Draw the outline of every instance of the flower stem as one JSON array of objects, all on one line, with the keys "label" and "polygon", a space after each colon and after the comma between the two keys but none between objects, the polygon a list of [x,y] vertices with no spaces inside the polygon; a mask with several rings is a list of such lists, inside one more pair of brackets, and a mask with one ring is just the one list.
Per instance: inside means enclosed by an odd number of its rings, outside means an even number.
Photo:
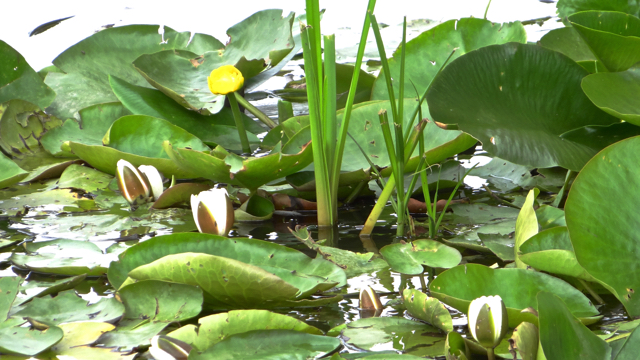
[{"label": "flower stem", "polygon": [[236,98],[235,91],[233,94],[229,94],[227,97],[231,106],[234,118],[234,119],[241,143],[243,153],[251,154],[251,150],[244,126],[239,108],[238,102]]},{"label": "flower stem", "polygon": [[486,348],[487,352],[487,354],[488,360],[495,360],[494,348]]},{"label": "flower stem", "polygon": [[246,109],[252,114],[259,120],[266,125],[271,129],[275,128],[278,125],[274,121],[261,111],[258,109],[238,93],[234,92],[236,100]]}]

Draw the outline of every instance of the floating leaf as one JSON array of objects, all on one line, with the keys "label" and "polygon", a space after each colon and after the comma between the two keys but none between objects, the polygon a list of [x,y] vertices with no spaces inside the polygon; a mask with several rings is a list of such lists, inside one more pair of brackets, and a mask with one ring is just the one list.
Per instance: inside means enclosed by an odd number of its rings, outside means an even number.
[{"label": "floating leaf", "polygon": [[436,298],[429,297],[423,292],[413,289],[406,289],[402,292],[403,300],[408,312],[413,316],[430,324],[440,329],[445,332],[449,332],[453,331],[452,319],[448,309]]},{"label": "floating leaf", "polygon": [[408,243],[400,243],[388,245],[380,249],[380,253],[389,264],[393,270],[403,274],[414,275],[420,274],[424,272],[424,266],[442,268],[450,268],[460,263],[461,255],[459,251],[454,248],[445,245],[437,241],[424,239],[425,240],[418,240]]}]

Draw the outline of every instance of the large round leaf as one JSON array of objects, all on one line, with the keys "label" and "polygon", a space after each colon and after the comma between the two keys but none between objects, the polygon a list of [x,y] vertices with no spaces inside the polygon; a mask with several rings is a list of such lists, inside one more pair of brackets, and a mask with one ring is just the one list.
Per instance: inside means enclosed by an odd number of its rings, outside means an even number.
[{"label": "large round leaf", "polygon": [[581,11],[594,10],[604,10],[619,11],[638,16],[640,13],[640,2],[635,0],[631,1],[627,0],[563,0],[557,2],[558,15],[563,19],[570,15]]},{"label": "large round leaf", "polygon": [[586,11],[571,15],[568,19],[576,30],[588,45],[591,50],[610,72],[625,71],[640,60],[640,19],[634,16],[619,12],[605,11]]},{"label": "large round leaf", "polygon": [[141,156],[153,158],[169,158],[163,148],[163,142],[170,140],[177,147],[193,149],[195,151],[210,151],[209,147],[204,144],[199,138],[183,129],[165,120],[144,115],[129,115],[116,120],[112,125],[105,137],[104,144],[115,149],[128,153]]},{"label": "large round leaf", "polygon": [[561,139],[559,135],[569,130],[588,125],[604,125],[614,123],[616,119],[597,108],[583,93],[579,85],[588,72],[566,56],[537,46],[509,43],[510,44],[489,46],[469,53],[453,61],[434,81],[427,95],[431,115],[437,121],[449,124],[458,124],[461,129],[482,141],[484,149],[493,155],[515,163],[535,167],[561,166],[573,170],[578,170],[594,155],[594,151],[587,147]]},{"label": "large round leaf", "polygon": [[231,239],[215,235],[195,233],[176,233],[156,237],[131,247],[119,255],[119,261],[111,263],[108,274],[110,283],[116,288],[120,287],[126,279],[129,272],[139,266],[150,263],[167,255],[191,252],[222,256],[260,267],[268,271],[278,268],[296,272],[300,276],[307,275],[323,279],[325,290],[335,285],[341,286],[345,284],[346,278],[343,270],[330,262],[321,258],[312,259],[297,250],[257,239],[235,238]]},{"label": "large round leaf", "polygon": [[15,326],[0,328],[0,352],[5,354],[10,353],[31,356],[35,355],[58,343],[64,335],[63,330],[56,326],[51,326],[44,330],[32,329],[28,327]]},{"label": "large round leaf", "polygon": [[637,230],[640,225],[637,213],[640,202],[640,191],[636,185],[640,174],[640,137],[633,137],[610,146],[599,153],[586,165],[574,182],[566,203],[565,212],[567,225],[577,260],[588,273],[600,282],[618,298],[631,316],[640,316],[640,297],[635,294],[640,288],[640,235]]},{"label": "large round leaf", "polygon": [[218,343],[203,352],[192,351],[187,359],[194,360],[206,360],[214,358],[218,360],[252,359],[259,360],[276,359],[285,357],[292,359],[314,359],[331,352],[340,346],[340,340],[336,338],[311,334],[290,330],[255,330],[233,335]]},{"label": "large round leaf", "polygon": [[[134,68],[132,62],[141,55],[172,49],[190,50],[196,53],[217,49],[223,46],[219,41],[209,35],[197,34],[193,35],[189,32],[177,32],[169,27],[156,25],[128,25],[130,26],[113,27],[99,32],[70,47],[52,61],[63,72],[49,72],[44,81],[58,93],[56,99],[47,110],[60,118],[71,118],[78,110],[94,104],[117,101],[109,85],[108,75],[117,76],[135,85],[151,87]],[[160,34],[159,28],[163,30]]]},{"label": "large round leaf", "polygon": [[405,289],[402,293],[403,300],[408,312],[413,316],[430,324],[440,329],[445,332],[449,332],[453,331],[452,317],[447,308],[436,298],[429,297],[424,293],[415,289]]},{"label": "large round leaf", "polygon": [[611,359],[611,349],[607,343],[574,318],[570,310],[560,297],[548,292],[540,292],[537,296],[539,319],[540,344],[538,350],[544,352],[544,357],[548,359],[578,360],[585,359],[598,359],[607,360]]},{"label": "large round leaf", "polygon": [[413,275],[424,273],[424,266],[442,268],[450,268],[459,264],[462,257],[459,251],[453,248],[436,241],[424,239],[406,243],[400,243],[387,245],[380,249],[380,253],[389,264],[393,270],[404,274]]},{"label": "large round leaf", "polygon": [[4,169],[0,175],[0,189],[10,186],[20,181],[26,177],[29,173],[21,168],[14,162],[1,152],[0,155],[0,168]]},{"label": "large round leaf", "polygon": [[[637,101],[640,94],[640,67],[632,67],[626,71],[614,73],[597,73],[585,77],[582,83],[582,87],[585,93],[591,100],[594,104],[607,113],[636,125],[640,125],[640,106]],[[640,37],[639,40],[639,46],[640,48]]]},{"label": "large round leaf", "polygon": [[317,335],[322,335],[322,331],[299,320],[292,317],[264,310],[237,310],[203,317],[198,320],[198,326],[190,324],[182,327],[168,334],[171,337],[185,342],[193,346],[196,350],[203,351],[217,343],[232,335],[254,330],[275,330],[279,329],[288,330],[292,330]]},{"label": "large round leaf", "polygon": [[[405,81],[404,94],[412,97],[416,96],[414,85],[420,94],[424,92],[449,56],[455,47],[457,49],[451,60],[456,58],[468,52],[485,46],[510,42],[519,42],[524,43],[526,39],[526,32],[520,22],[496,24],[485,19],[469,18],[463,18],[459,20],[450,20],[424,32],[406,44],[406,53],[405,76],[412,81]],[[388,95],[385,78],[381,72],[374,84],[372,99],[389,99]],[[402,49],[398,48],[389,60],[389,67],[392,79],[400,79],[400,57]],[[397,99],[399,88],[397,80],[394,84],[394,90]]]},{"label": "large round leaf", "polygon": [[0,104],[13,99],[21,99],[27,101],[36,105],[40,108],[45,108],[53,101],[56,95],[54,91],[45,84],[42,79],[26,61],[22,55],[5,42],[0,39]]},{"label": "large round leaf", "polygon": [[458,266],[441,273],[430,285],[431,295],[462,312],[467,313],[471,301],[482,296],[500,295],[507,308],[510,328],[516,327],[520,322],[525,321],[537,323],[536,317],[529,313],[521,313],[522,310],[528,307],[538,308],[536,296],[539,291],[547,291],[557,295],[566,303],[572,313],[578,317],[592,317],[598,315],[598,311],[582,293],[564,281],[543,273],[522,269],[510,268],[494,269],[478,264],[467,264]]}]

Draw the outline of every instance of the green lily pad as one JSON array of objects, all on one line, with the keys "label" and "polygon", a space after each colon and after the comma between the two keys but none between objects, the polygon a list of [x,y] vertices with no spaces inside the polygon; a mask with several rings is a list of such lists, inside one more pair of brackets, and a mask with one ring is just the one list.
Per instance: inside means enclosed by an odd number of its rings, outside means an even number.
[{"label": "green lily pad", "polygon": [[176,126],[165,120],[144,115],[130,115],[122,117],[114,122],[108,132],[103,141],[104,144],[117,150],[136,155],[152,158],[169,158],[163,149],[162,142],[170,140],[176,147],[187,148],[202,152],[211,150],[199,138],[181,128]]},{"label": "green lily pad", "polygon": [[[631,137],[640,135],[640,127],[628,122],[621,122],[606,126],[587,126],[567,132],[561,135],[562,138],[589,146],[593,147],[597,151],[624,139]],[[610,89],[612,91],[616,90]]]},{"label": "green lily pad", "polygon": [[103,138],[111,126],[113,122],[123,116],[132,114],[120,103],[116,102],[110,103],[98,104],[79,110],[80,122],[73,119],[69,119],[65,120],[62,126],[54,128],[45,133],[41,140],[43,147],[50,153],[56,156],[76,157],[65,145],[62,149],[64,143],[68,141],[79,143],[86,145],[102,145]]},{"label": "green lily pad", "polygon": [[607,125],[619,121],[597,108],[584,94],[579,85],[588,72],[565,56],[539,46],[510,43],[509,44],[488,46],[464,55],[449,64],[434,81],[427,95],[430,112],[434,120],[448,124],[458,124],[459,128],[480,140],[485,150],[491,154],[514,163],[536,168],[559,166],[577,171],[596,153],[592,148],[560,138],[561,134],[573,129],[588,125]]},{"label": "green lily pad", "polygon": [[[640,125],[640,107],[635,103],[633,95],[640,93],[640,67],[633,67],[625,71],[614,73],[602,73],[592,74],[584,78],[582,85],[584,91],[594,104],[604,111],[616,117],[629,122],[635,125]],[[631,134],[625,134],[622,136],[631,136],[638,133],[639,129],[633,129]],[[640,47],[640,38],[638,38],[638,47]]]},{"label": "green lily pad", "polygon": [[235,221],[240,222],[246,222],[265,221],[271,219],[275,210],[273,202],[265,198],[258,195],[253,195],[238,208],[234,212]]},{"label": "green lily pad", "polygon": [[[293,12],[284,18],[282,10],[264,10],[256,13],[226,31],[231,39],[227,46],[211,48],[204,52],[184,52],[178,53],[171,51],[150,52],[135,59],[132,64],[149,83],[183,106],[206,114],[219,112],[224,101],[224,96],[212,94],[208,87],[207,78],[213,70],[223,65],[235,65],[242,73],[246,81],[271,66],[275,66],[292,51],[294,44],[291,30],[294,18]],[[258,37],[254,29],[260,29]]]},{"label": "green lily pad", "polygon": [[336,338],[305,333],[292,330],[255,330],[229,336],[201,353],[194,350],[189,355],[189,360],[202,360],[214,358],[222,360],[245,359],[272,359],[279,358],[286,354],[289,358],[304,359],[317,358],[333,351],[341,345],[340,340]]},{"label": "green lily pad", "polygon": [[459,251],[454,248],[445,245],[437,241],[424,239],[425,240],[418,240],[408,243],[400,243],[387,245],[380,249],[380,253],[389,264],[392,270],[409,275],[416,275],[424,272],[424,266],[442,268],[450,268],[455,266],[460,263],[462,257]]},{"label": "green lily pad", "polygon": [[39,298],[56,294],[65,290],[72,289],[86,279],[86,274],[59,279],[43,281],[35,280],[31,280],[21,286],[20,290],[21,294],[26,292],[27,296],[20,296],[18,302],[17,300],[16,305],[21,305],[35,298]]},{"label": "green lily pad", "polygon": [[[141,55],[154,53],[164,50],[188,50],[200,54],[208,50],[217,49],[223,46],[219,41],[209,35],[194,34],[192,40],[190,32],[178,32],[166,26],[150,25],[131,25],[114,27],[100,31],[70,47],[52,61],[62,72],[49,72],[44,80],[58,95],[47,111],[62,119],[72,118],[78,110],[96,104],[117,101],[109,85],[108,76],[112,75],[124,79],[135,85],[150,87],[146,80],[134,69],[132,62]],[[163,30],[160,34],[159,27]]]},{"label": "green lily pad", "polygon": [[14,252],[9,260],[16,266],[22,268],[44,273],[72,276],[83,274],[90,276],[98,276],[106,274],[109,262],[114,259],[114,255],[104,255],[98,246],[91,242],[85,241],[58,239],[58,240],[30,243],[26,245],[27,254]]},{"label": "green lily pad", "polygon": [[536,217],[536,213],[533,206],[537,195],[536,189],[529,190],[529,192],[517,218],[515,234],[515,244],[514,249],[516,266],[519,268],[526,268],[526,264],[519,258],[521,254],[520,247],[533,236],[539,232],[538,222]]},{"label": "green lily pad", "polygon": [[9,312],[15,300],[19,290],[20,285],[24,279],[20,277],[2,277],[0,280],[0,287],[2,290],[3,295],[0,299],[0,321],[4,322],[8,318]]},{"label": "green lily pad", "polygon": [[515,253],[514,249],[515,245],[515,241],[514,237],[510,235],[490,234],[486,234],[478,232],[477,234],[483,245],[487,248],[502,260],[508,262],[515,261]]},{"label": "green lily pad", "polygon": [[578,262],[570,239],[568,230],[566,226],[558,226],[560,227],[551,228],[536,234],[527,240],[520,248],[520,259],[525,263],[538,270],[551,273],[571,276],[588,281],[596,281]]},{"label": "green lily pad", "polygon": [[94,193],[98,190],[107,188],[113,177],[100,171],[85,166],[74,164],[72,164],[63,172],[59,180],[58,185],[59,189],[70,188],[83,191],[87,193]]},{"label": "green lily pad", "polygon": [[640,19],[635,16],[615,11],[584,11],[567,17],[570,23],[597,57],[605,66],[607,71],[616,72],[626,70],[640,60]]},{"label": "green lily pad", "polygon": [[637,357],[637,355],[640,351],[640,331],[636,327],[628,337],[624,339],[619,351],[614,357],[612,353],[612,358],[618,360],[632,360]]},{"label": "green lily pad", "polygon": [[242,238],[235,238],[231,239],[215,235],[195,233],[176,233],[169,235],[159,236],[136,245],[128,249],[119,255],[119,261],[111,264],[108,274],[110,283],[116,288],[120,287],[125,281],[130,271],[142,265],[148,264],[167,255],[186,253],[190,252],[214,255],[261,267],[263,270],[283,272],[285,268],[289,272],[296,270],[295,274],[291,274],[291,278],[298,276],[307,276],[318,279],[323,279],[321,290],[325,290],[335,285],[340,286],[344,285],[346,281],[344,271],[335,265],[323,259],[318,258],[312,259],[297,250],[261,240]]},{"label": "green lily pad", "polygon": [[64,171],[68,167],[74,164],[78,164],[82,162],[81,160],[77,159],[65,159],[66,161],[45,165],[40,166],[32,170],[28,176],[21,181],[24,182],[33,182],[56,178],[58,178]]},{"label": "green lily pad", "polygon": [[[228,146],[235,143],[230,143],[226,137],[237,132],[231,108],[224,108],[216,114],[208,116],[187,109],[175,102],[158,90],[133,85],[114,76],[109,76],[110,84],[115,94],[128,110],[137,115],[145,115],[166,120],[197,136],[208,145],[220,144],[226,148],[237,149]],[[242,114],[243,122],[246,130],[253,134],[258,134],[264,132],[263,128],[246,115]],[[255,138],[248,134],[250,142],[260,142]],[[232,127],[234,132],[228,133],[228,127]],[[240,143],[239,138],[235,141]]]},{"label": "green lily pad", "polygon": [[558,16],[563,19],[575,13],[583,11],[594,10],[608,10],[619,11],[638,16],[640,13],[640,4],[636,2],[632,2],[621,0],[616,0],[612,1],[608,0],[563,0],[557,3]]},{"label": "green lily pad", "polygon": [[203,317],[198,320],[198,325],[186,325],[168,334],[171,337],[185,342],[193,346],[196,351],[203,351],[232,335],[255,330],[292,330],[317,335],[322,335],[322,331],[299,320],[292,317],[264,310],[236,310],[226,313],[222,313]]},{"label": "green lily pad", "polygon": [[448,309],[436,298],[429,297],[423,292],[413,289],[406,289],[402,292],[403,300],[408,312],[413,316],[430,324],[440,329],[445,332],[449,332],[453,331],[452,319]]},{"label": "green lily pad", "polygon": [[366,350],[370,350],[375,347],[387,343],[391,344],[396,351],[400,351],[404,354],[409,354],[419,356],[441,356],[444,352],[444,346],[445,338],[438,328],[419,322],[397,317],[374,317],[361,319],[348,323],[342,332],[342,336],[346,339],[347,344]]},{"label": "green lily pad", "polygon": [[0,204],[0,215],[13,216],[24,216],[27,212],[31,213],[46,214],[52,212],[59,212],[63,211],[80,212],[88,210],[95,210],[95,201],[88,199],[84,199],[77,193],[72,192],[67,189],[52,190],[21,195],[4,200]]},{"label": "green lily pad", "polygon": [[2,153],[0,153],[0,168],[4,169],[0,177],[0,189],[8,187],[14,184],[19,182],[23,179],[29,175],[29,173],[21,168],[13,161],[7,157]]},{"label": "green lily pad", "polygon": [[14,162],[24,170],[30,171],[44,165],[48,165],[66,161],[67,159],[57,158],[46,152],[40,142],[40,138],[48,131],[62,124],[62,122],[57,118],[41,111],[37,106],[25,101],[16,99],[0,105],[0,147],[6,153],[11,155]]},{"label": "green lily pad", "polygon": [[[434,27],[406,43],[406,55],[405,77],[412,80],[405,82],[404,94],[415,95],[414,83],[420,94],[425,91],[453,50],[457,48],[451,60],[469,52],[485,46],[510,42],[519,42],[524,43],[526,39],[526,32],[520,22],[497,24],[484,19],[468,18],[463,18],[459,20],[451,20]],[[374,85],[372,99],[388,99],[387,89],[384,77],[379,75]],[[393,54],[393,58],[388,60],[392,79],[400,79],[400,51],[399,47]],[[398,86],[397,81],[393,89],[398,97]]]},{"label": "green lily pad", "polygon": [[63,330],[56,326],[52,326],[45,330],[30,329],[29,327],[13,326],[15,327],[8,327],[0,328],[0,353],[17,354],[31,356],[35,355],[54,345],[62,339],[63,335]]},{"label": "green lily pad", "polygon": [[566,222],[565,215],[564,211],[555,207],[547,205],[542,205],[535,210],[535,214],[538,222],[539,227],[539,231],[543,231],[555,227],[562,226],[566,226]]},{"label": "green lily pad", "polygon": [[458,266],[441,273],[430,285],[431,295],[437,298],[444,303],[457,309],[467,314],[470,301],[482,296],[499,295],[503,300],[507,308],[509,320],[509,326],[513,328],[523,321],[537,323],[537,318],[529,313],[521,313],[522,310],[528,307],[538,308],[536,294],[541,291],[548,291],[561,297],[575,316],[582,318],[588,318],[598,315],[598,311],[582,293],[567,283],[559,279],[543,273],[528,270],[512,268],[492,269],[483,265],[473,264],[467,264]]},{"label": "green lily pad", "polygon": [[49,297],[35,298],[19,311],[12,315],[18,317],[29,317],[49,325],[58,325],[64,323],[83,321],[102,322],[113,322],[119,320],[124,313],[125,309],[121,302],[112,297],[110,298],[101,298],[97,303],[89,304],[81,298],[72,290],[68,290],[60,293],[54,297]]},{"label": "green lily pad", "polygon": [[209,190],[214,186],[210,183],[181,183],[173,186],[164,191],[160,197],[153,204],[152,208],[159,209],[167,208],[177,204],[185,202],[189,204],[191,195],[196,195],[203,191]]},{"label": "green lily pad", "polygon": [[123,286],[139,280],[162,280],[191,285],[201,287],[206,296],[205,303],[209,308],[220,309],[268,308],[290,305],[289,300],[300,300],[316,292],[333,287],[337,283],[327,283],[324,278],[310,274],[299,274],[279,267],[261,266],[267,269],[229,258],[201,253],[181,253],[165,256],[148,264],[140,266],[129,272],[129,278],[124,282]]},{"label": "green lily pad", "polygon": [[123,360],[131,360],[136,354],[127,355],[110,348],[97,347],[91,346],[101,335],[114,329],[114,325],[102,322],[75,322],[60,325],[59,327],[64,331],[64,338],[50,349],[46,354],[54,358],[58,356],[66,356],[78,359]]},{"label": "green lily pad", "polygon": [[582,267],[617,297],[631,316],[640,316],[640,298],[633,293],[640,288],[640,282],[637,246],[640,242],[640,238],[636,230],[635,219],[632,215],[640,195],[634,186],[638,177],[637,163],[638,159],[637,152],[640,148],[640,137],[634,137],[619,142],[606,148],[590,161],[573,183],[565,208],[566,222],[577,260]]},{"label": "green lily pad", "polygon": [[574,314],[562,299],[553,293],[542,291],[537,296],[539,319],[540,346],[538,351],[542,351],[547,359],[590,359],[611,359],[611,349],[605,341],[601,339],[585,326],[575,319]]},{"label": "green lily pad", "polygon": [[502,192],[512,191],[521,188],[528,190],[534,187],[537,187],[549,191],[558,192],[564,183],[565,176],[561,176],[549,178],[540,174],[532,175],[531,169],[525,166],[512,163],[506,160],[498,158],[493,158],[488,164],[471,170],[470,175],[482,177]]},{"label": "green lily pad", "polygon": [[195,178],[200,177],[199,172],[191,170],[186,170],[181,167],[170,159],[158,158],[150,158],[121,151],[110,147],[99,145],[88,145],[72,142],[68,144],[73,153],[96,169],[111,175],[115,175],[117,163],[120,159],[128,160],[133,166],[148,165],[152,165],[166,177],[174,176],[179,179],[184,178]]},{"label": "green lily pad", "polygon": [[[269,155],[245,159],[218,147],[210,154],[188,149],[179,149],[166,142],[164,146],[165,151],[174,162],[178,166],[186,172],[195,173],[202,177],[218,182],[228,183],[245,187],[255,189],[267,183],[294,173],[306,167],[312,160],[312,148],[306,144],[299,145],[298,139],[294,137],[279,152],[275,148]],[[302,137],[309,133],[306,131],[298,136]]]},{"label": "green lily pad", "polygon": [[195,317],[201,312],[203,299],[202,292],[198,287],[161,281],[142,281],[117,290],[125,308],[125,316],[116,329],[105,333],[96,342],[105,346],[115,346],[127,348],[132,348],[141,345],[148,345],[151,338],[156,335],[172,322],[180,322]]},{"label": "green lily pad", "polygon": [[15,99],[20,99],[34,104],[41,108],[45,108],[52,102],[56,95],[54,91],[45,84],[42,79],[26,61],[22,55],[5,42],[0,40],[0,73],[2,73],[0,80],[0,104]]},{"label": "green lily pad", "polygon": [[[584,40],[576,30],[574,27],[566,27],[557,29],[551,30],[540,39],[540,45],[546,48],[562,53],[578,63],[585,62],[593,62],[597,61],[597,58]],[[604,65],[600,62],[599,63],[600,69],[604,69]]]},{"label": "green lily pad", "polygon": [[516,349],[519,355],[522,360],[537,360],[537,355],[539,343],[539,332],[537,326],[528,322],[523,322],[515,329],[511,338]]}]

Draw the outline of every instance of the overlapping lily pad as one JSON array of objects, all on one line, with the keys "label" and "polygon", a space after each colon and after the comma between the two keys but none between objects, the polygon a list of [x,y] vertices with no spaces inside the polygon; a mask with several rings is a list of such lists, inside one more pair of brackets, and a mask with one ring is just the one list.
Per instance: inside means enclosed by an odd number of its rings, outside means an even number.
[{"label": "overlapping lily pad", "polygon": [[429,297],[424,293],[415,289],[406,289],[402,292],[403,300],[408,312],[413,316],[430,324],[440,329],[445,332],[449,332],[453,331],[452,319],[448,309],[436,298]]},{"label": "overlapping lily pad", "polygon": [[26,61],[22,55],[5,42],[0,39],[0,71],[2,74],[0,81],[0,104],[15,99],[20,99],[34,104],[41,108],[45,108],[52,102],[56,95],[54,91],[45,84],[42,79]]},{"label": "overlapping lily pad", "polygon": [[[224,96],[211,94],[206,80],[212,70],[224,65],[234,65],[242,72],[244,79],[250,79],[269,67],[275,66],[290,53],[294,46],[291,29],[293,24],[294,13],[284,17],[281,10],[265,10],[256,13],[227,30],[231,39],[226,47],[207,48],[206,52],[175,52],[170,50],[139,56],[132,65],[155,87],[183,106],[206,114],[219,112],[224,102]],[[257,36],[254,29],[260,29]]]},{"label": "overlapping lily pad", "polygon": [[185,342],[191,345],[197,351],[204,351],[219,342],[233,335],[255,330],[292,330],[315,335],[322,335],[322,331],[318,329],[292,317],[264,310],[236,310],[226,313],[222,313],[203,317],[198,320],[198,325],[186,325],[177,330],[170,332],[168,336]]},{"label": "overlapping lily pad", "polygon": [[267,308],[281,306],[307,306],[337,301],[339,297],[310,300],[305,300],[310,294],[344,284],[346,277],[343,270],[331,263],[321,258],[312,259],[295,250],[264,241],[242,238],[230,239],[214,235],[191,233],[179,233],[154,238],[128,249],[119,255],[119,261],[111,264],[108,275],[111,283],[118,288],[125,284],[144,279],[171,279],[175,282],[201,286],[206,294],[205,300],[210,307],[224,309],[247,308]]},{"label": "overlapping lily pad", "polygon": [[466,313],[471,301],[481,296],[500,295],[507,308],[510,327],[515,327],[522,321],[537,323],[537,318],[529,313],[520,313],[523,309],[530,307],[537,308],[536,294],[541,291],[548,291],[560,297],[567,305],[574,316],[581,318],[584,322],[591,323],[598,320],[598,311],[582,293],[567,283],[559,279],[543,273],[522,269],[508,268],[494,269],[478,264],[467,264],[455,267],[440,274],[430,285],[431,295],[448,305]]},{"label": "overlapping lily pad", "polygon": [[[470,18],[463,18],[459,20],[449,20],[421,34],[407,43],[406,49],[405,77],[412,80],[405,82],[405,95],[415,96],[414,84],[421,94],[425,91],[446,60],[454,49],[457,48],[451,60],[469,52],[488,45],[499,44],[510,42],[519,42],[524,43],[526,39],[526,32],[520,22],[497,24],[484,19]],[[381,73],[375,82],[372,94],[372,99],[388,99],[386,84],[384,78]],[[389,61],[390,72],[393,79],[400,79],[400,49],[397,49]],[[398,97],[398,82],[394,82],[394,90]]]},{"label": "overlapping lily pad", "polygon": [[449,124],[456,124],[464,131],[479,139],[486,151],[493,155],[515,163],[532,167],[548,167],[559,166],[578,171],[595,154],[594,150],[581,144],[570,142],[559,137],[564,132],[587,125],[608,125],[619,121],[597,108],[584,94],[580,86],[582,80],[588,72],[565,56],[539,46],[511,43],[503,45],[492,45],[469,53],[455,60],[435,79],[427,96],[427,101],[434,120]]},{"label": "overlapping lily pad", "polygon": [[640,137],[633,137],[606,148],[591,160],[575,180],[566,203],[565,214],[568,229],[577,260],[582,267],[617,297],[631,316],[640,315],[640,298],[634,293],[640,289],[639,262],[640,238],[637,231],[635,212],[640,194],[634,185],[637,181],[640,144]]},{"label": "overlapping lily pad", "polygon": [[19,182],[23,179],[28,176],[29,173],[21,168],[14,162],[1,152],[0,155],[0,168],[4,169],[0,177],[0,189],[7,187]]},{"label": "overlapping lily pad", "polygon": [[380,253],[389,264],[393,270],[404,274],[413,275],[424,273],[424,266],[440,268],[450,268],[455,266],[460,263],[461,255],[459,251],[453,248],[436,241],[424,239],[425,240],[418,240],[408,243],[399,243],[386,246],[380,249]]}]

